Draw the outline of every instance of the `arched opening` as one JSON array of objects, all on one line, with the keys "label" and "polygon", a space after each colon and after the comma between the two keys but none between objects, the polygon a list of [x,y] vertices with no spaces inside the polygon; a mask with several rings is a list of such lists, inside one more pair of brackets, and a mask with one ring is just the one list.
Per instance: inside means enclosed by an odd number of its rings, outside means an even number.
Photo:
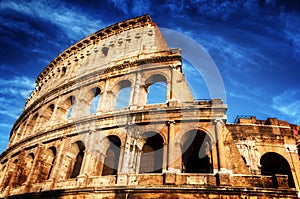
[{"label": "arched opening", "polygon": [[294,188],[295,186],[292,174],[289,163],[288,162],[285,158],[278,154],[273,152],[268,152],[262,156],[260,161],[261,167],[261,174],[264,175],[272,175],[273,177],[273,179],[274,187],[278,187],[278,185],[276,179],[275,174],[279,174],[288,175],[288,181],[289,187]]},{"label": "arched opening", "polygon": [[166,102],[167,96],[167,79],[162,75],[160,75],[156,74],[147,79],[145,83],[146,84],[146,88],[148,93],[147,98],[147,104],[164,103]]},{"label": "arched opening", "polygon": [[69,97],[66,101],[65,104],[67,108],[66,111],[67,109],[67,116],[65,117],[70,118],[71,118],[73,113],[74,105],[75,101],[75,97],[73,96]]},{"label": "arched opening", "polygon": [[55,104],[51,104],[43,111],[42,112],[40,116],[39,123],[39,128],[44,127],[46,126],[49,121],[50,121],[54,111],[55,106],[53,105]]},{"label": "arched opening", "polygon": [[143,135],[145,137],[146,141],[142,149],[142,153],[141,155],[139,173],[160,173],[162,172],[163,162],[163,143],[164,143],[163,139],[160,134],[153,132],[149,132]]},{"label": "arched opening", "polygon": [[162,103],[166,103],[166,98],[167,84],[163,82],[157,82],[148,87],[147,104],[153,104]]},{"label": "arched opening", "polygon": [[120,89],[117,95],[117,99],[114,110],[115,109],[125,108],[129,106],[130,101],[131,89],[131,82],[127,80],[126,80],[119,82],[119,85]]},{"label": "arched opening", "polygon": [[84,156],[84,153],[85,147],[83,143],[84,142],[79,141],[77,142],[72,144],[72,152],[76,152],[73,154],[76,154],[76,157],[74,161],[73,167],[72,169],[70,178],[76,178],[80,173]]},{"label": "arched opening", "polygon": [[109,175],[116,175],[118,171],[118,167],[120,152],[121,141],[118,136],[112,135],[110,136],[108,136],[109,146],[106,152],[106,156],[105,158],[103,167],[102,172],[102,176]]},{"label": "arched opening", "polygon": [[[9,170],[8,168],[7,173],[3,183],[3,188],[6,188],[10,183],[12,179],[16,178],[17,175],[18,177],[18,161],[19,163],[18,159],[15,159],[9,166]],[[14,187],[14,184],[13,185]]]},{"label": "arched opening", "polygon": [[18,171],[17,169],[17,174],[16,179],[14,185],[17,186],[21,186],[27,179],[29,175],[33,165],[34,158],[34,154],[32,153],[31,153],[27,155],[24,160],[24,166],[20,165],[17,165]]},{"label": "arched opening", "polygon": [[183,172],[188,173],[212,173],[213,171],[212,164],[211,145],[211,141],[209,137],[205,132],[196,130],[193,130],[186,133],[185,134],[182,138],[181,144],[182,152],[182,168]]},{"label": "arched opening", "polygon": [[54,163],[56,158],[56,148],[54,147],[50,147],[45,153],[42,160],[41,168],[36,168],[39,169],[40,169],[40,175],[38,181],[41,182],[50,178],[51,172],[53,168]]},{"label": "arched opening", "polygon": [[92,88],[93,96],[94,94],[92,102],[90,106],[90,114],[95,114],[97,111],[98,106],[100,98],[100,89],[98,88],[94,88],[93,90]]},{"label": "arched opening", "polygon": [[30,134],[34,133],[31,131],[33,131],[36,124],[37,120],[39,116],[39,115],[40,114],[36,113],[27,124],[26,129],[26,133]]}]

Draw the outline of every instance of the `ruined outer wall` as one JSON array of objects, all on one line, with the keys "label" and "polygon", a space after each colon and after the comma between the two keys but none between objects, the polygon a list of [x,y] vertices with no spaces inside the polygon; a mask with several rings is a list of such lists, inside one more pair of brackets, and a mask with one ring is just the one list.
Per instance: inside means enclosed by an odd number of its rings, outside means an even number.
[{"label": "ruined outer wall", "polygon": [[291,169],[293,178],[295,182],[295,186],[299,189],[299,182],[300,168],[299,155],[297,149],[297,144],[298,136],[295,132],[295,125],[290,124],[285,121],[281,121],[276,118],[269,118],[266,120],[258,120],[254,117],[249,118],[242,118],[235,124],[227,124],[226,126],[234,140],[234,142],[245,161],[245,163],[249,170],[250,174],[255,175],[261,175],[261,158],[265,155],[269,153],[273,153],[277,154],[286,159]]}]

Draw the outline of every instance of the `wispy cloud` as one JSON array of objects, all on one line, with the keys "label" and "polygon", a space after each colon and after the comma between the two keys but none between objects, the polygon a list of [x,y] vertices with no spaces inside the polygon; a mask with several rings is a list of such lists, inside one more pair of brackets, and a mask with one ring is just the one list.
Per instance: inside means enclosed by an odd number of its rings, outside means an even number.
[{"label": "wispy cloud", "polygon": [[[77,39],[97,31],[104,26],[101,20],[96,20],[92,18],[88,15],[75,7],[65,5],[63,2],[57,1],[51,1],[51,2],[43,0],[39,1],[21,1],[3,0],[0,4],[0,12],[4,12],[10,10],[23,15],[32,19],[39,21],[43,21],[50,25],[54,25],[61,29],[69,38],[79,40]],[[31,34],[33,30],[36,35],[36,31],[31,25],[23,21],[18,24],[18,27]],[[16,26],[14,21],[9,21],[5,22],[2,18],[1,23],[6,23],[3,25],[10,26]]]},{"label": "wispy cloud", "polygon": [[[0,83],[1,87],[0,92],[0,116],[1,120],[0,121],[0,151],[4,150],[7,144],[9,136],[9,133],[13,124],[18,117],[21,113],[27,97],[29,97],[30,92],[33,90],[35,85],[34,80],[25,76],[13,76],[15,77],[5,79],[0,77]],[[2,65],[0,68],[6,68]]]},{"label": "wispy cloud", "polygon": [[6,116],[8,116],[14,119],[16,119],[21,112],[22,109],[26,98],[30,96],[29,95],[34,88],[35,85],[34,80],[24,76],[16,76],[10,79],[6,79],[0,78],[0,84],[2,87],[0,91],[0,114]]},{"label": "wispy cloud", "polygon": [[293,122],[297,124],[300,124],[300,90],[294,90],[288,89],[279,95],[273,98],[273,103],[272,105],[273,109],[277,110],[278,111],[282,114],[286,116],[291,119],[291,122]]}]

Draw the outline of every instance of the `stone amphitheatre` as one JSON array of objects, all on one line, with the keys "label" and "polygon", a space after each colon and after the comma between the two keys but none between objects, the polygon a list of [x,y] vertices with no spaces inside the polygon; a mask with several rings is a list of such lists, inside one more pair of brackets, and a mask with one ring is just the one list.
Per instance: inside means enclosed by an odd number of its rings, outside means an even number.
[{"label": "stone amphitheatre", "polygon": [[[22,113],[12,128],[8,147],[0,156],[0,198],[60,198],[65,199],[122,198],[178,198],[182,199],[195,198],[246,198],[250,199],[285,198],[298,198],[300,171],[298,144],[300,127],[274,118],[259,120],[254,116],[237,118],[236,122],[229,124],[226,120],[227,105],[221,99],[195,100],[182,72],[182,55],[180,49],[170,49],[157,25],[152,20],[148,14],[112,25],[97,32],[70,46],[49,63],[36,79],[36,86],[27,101]],[[157,89],[156,93],[162,93],[165,98],[161,102],[151,103],[149,98],[153,90]]]}]

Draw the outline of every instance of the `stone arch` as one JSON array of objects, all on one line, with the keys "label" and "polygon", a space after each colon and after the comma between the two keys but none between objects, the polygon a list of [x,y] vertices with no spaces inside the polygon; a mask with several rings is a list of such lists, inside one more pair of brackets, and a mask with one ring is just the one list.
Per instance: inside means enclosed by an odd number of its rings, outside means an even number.
[{"label": "stone arch", "polygon": [[[97,111],[99,107],[100,97],[101,91],[99,87],[96,87],[90,90],[88,96],[87,95],[88,99],[87,98],[89,105],[89,113],[91,114],[95,114]],[[89,97],[90,95],[91,97],[91,98]]]},{"label": "stone arch", "polygon": [[114,109],[126,108],[127,107],[130,105],[131,95],[131,87],[132,83],[128,80],[123,80],[119,82],[118,83],[118,91],[116,93],[116,102],[114,106]]},{"label": "stone arch", "polygon": [[74,95],[69,95],[71,96],[66,97],[61,104],[59,104],[57,112],[58,120],[62,120],[63,121],[72,116],[74,108],[75,100],[76,100]]},{"label": "stone arch", "polygon": [[20,161],[17,159],[14,160],[14,162],[16,170],[15,175],[13,178],[12,186],[15,187],[20,186],[24,183],[26,182],[27,178],[28,178],[30,173],[33,166],[33,162],[35,157],[34,154],[35,153],[29,153],[25,158],[22,154],[22,161]]},{"label": "stone arch", "polygon": [[24,174],[25,174],[24,178],[24,182],[26,181],[31,171],[31,169],[33,166],[34,159],[35,157],[34,153],[30,153],[26,156],[25,161],[25,169]]},{"label": "stone arch", "polygon": [[71,144],[70,148],[68,148],[66,153],[63,158],[60,172],[60,176],[59,179],[74,178],[76,178],[80,173],[81,168],[82,166],[84,155],[85,146],[83,142],[81,141],[76,141]]},{"label": "stone arch", "polygon": [[76,178],[80,173],[80,171],[82,166],[84,155],[85,146],[83,142],[81,141],[77,141],[77,142],[72,144],[71,151],[72,154],[77,156],[72,156],[75,157],[74,161],[70,174],[70,178]]},{"label": "stone arch", "polygon": [[217,141],[216,142],[215,132],[212,131],[212,130],[200,127],[196,129],[194,124],[192,125],[180,126],[180,130],[176,135],[175,142],[181,144],[183,139],[183,138],[187,132],[197,131],[201,131],[205,133],[206,133],[206,135],[210,140],[212,144],[216,143]]},{"label": "stone arch", "polygon": [[164,140],[162,136],[159,133],[155,132],[146,132],[141,135],[145,141],[145,142],[142,148],[142,152],[140,160],[140,164],[139,173],[161,173],[162,171],[163,165],[164,145]]},{"label": "stone arch", "polygon": [[158,74],[154,74],[148,78],[145,82],[145,89],[147,92],[147,103],[165,103],[167,99],[167,83],[168,85],[167,79],[164,75]]},{"label": "stone arch", "polygon": [[2,184],[3,189],[4,189],[10,185],[14,187],[15,185],[16,187],[15,181],[19,179],[16,178],[18,177],[19,165],[19,160],[20,159],[16,158],[14,159],[9,163],[8,167],[9,167],[7,171],[6,175]]},{"label": "stone arch", "polygon": [[54,112],[55,106],[52,102],[51,104],[50,104],[45,108],[41,111],[39,121],[38,129],[41,128],[45,127],[50,124],[49,123],[52,117]]},{"label": "stone arch", "polygon": [[274,187],[278,187],[278,183],[275,174],[280,174],[287,175],[288,177],[288,181],[289,187],[294,188],[295,188],[295,185],[290,166],[287,160],[281,155],[277,153],[273,152],[268,152],[263,155],[262,156],[260,160],[261,168],[261,174],[264,175],[272,175],[273,177],[273,181]]},{"label": "stone arch", "polygon": [[[155,134],[159,134],[161,137],[163,141],[163,144],[167,144],[168,142],[168,135],[163,133],[164,130],[167,130],[167,126],[166,129],[159,128],[158,129],[156,124],[154,127],[148,127],[150,126],[146,125],[147,126],[141,125],[139,129],[139,132],[143,132],[139,135],[143,138],[146,138],[152,135],[153,136]],[[163,124],[164,126],[165,128],[165,124]]]},{"label": "stone arch", "polygon": [[10,139],[10,143],[13,144],[17,141],[21,139],[23,131],[25,124],[22,120],[14,129],[14,132],[11,138]]},{"label": "stone arch", "polygon": [[37,123],[38,117],[39,119],[39,115],[40,114],[36,113],[30,118],[32,119],[29,119],[26,125],[25,134],[25,135],[27,134],[31,135],[29,134],[33,134],[33,132]]},{"label": "stone arch", "polygon": [[54,165],[54,163],[56,159],[56,154],[57,152],[55,147],[53,146],[49,148],[45,151],[45,152],[42,157],[42,163],[39,169],[40,169],[40,175],[38,179],[38,182],[41,182],[46,180],[49,179]]},{"label": "stone arch", "polygon": [[116,175],[118,171],[119,162],[121,147],[121,141],[119,137],[115,135],[109,135],[109,136],[105,138],[108,143],[109,141],[107,149],[105,153],[106,154],[103,162],[104,162],[102,170],[102,176],[109,175]]},{"label": "stone arch", "polygon": [[212,154],[212,144],[209,134],[204,131],[196,129],[187,132],[183,134],[180,141],[182,157],[182,171],[186,173],[212,173],[213,171]]}]

